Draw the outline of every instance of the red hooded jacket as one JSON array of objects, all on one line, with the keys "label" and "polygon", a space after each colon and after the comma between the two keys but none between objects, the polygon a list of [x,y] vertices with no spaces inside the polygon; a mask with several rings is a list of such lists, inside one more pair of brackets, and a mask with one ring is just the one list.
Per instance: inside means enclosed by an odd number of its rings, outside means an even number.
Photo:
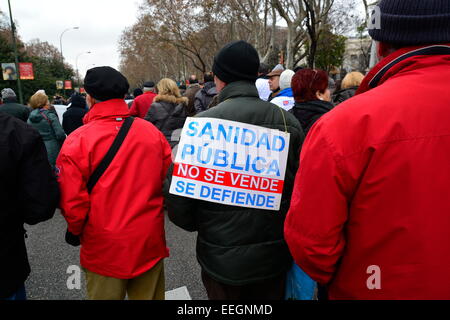
[{"label": "red hooded jacket", "polygon": [[149,270],[162,259],[168,256],[165,239],[162,186],[168,167],[171,162],[171,149],[164,136],[151,124],[144,120],[136,119],[114,160],[95,186],[89,196],[87,189],[87,181],[111,146],[123,122],[123,118],[129,117],[128,108],[124,100],[117,99],[99,103],[94,105],[84,119],[85,125],[72,133],[63,146],[57,161],[61,194],[61,208],[70,232],[76,235],[81,234],[81,266],[100,275],[123,279],[131,279]]},{"label": "red hooded jacket", "polygon": [[154,93],[150,91],[139,96],[134,100],[130,110],[130,114],[134,116],[144,119],[147,114],[157,94]]},{"label": "red hooded jacket", "polygon": [[366,77],[358,95],[337,107],[318,121],[309,133],[303,148],[290,209],[285,224],[285,236],[293,256],[298,265],[315,280],[328,286],[330,299],[450,299],[450,57],[450,45],[400,49],[385,59]]}]

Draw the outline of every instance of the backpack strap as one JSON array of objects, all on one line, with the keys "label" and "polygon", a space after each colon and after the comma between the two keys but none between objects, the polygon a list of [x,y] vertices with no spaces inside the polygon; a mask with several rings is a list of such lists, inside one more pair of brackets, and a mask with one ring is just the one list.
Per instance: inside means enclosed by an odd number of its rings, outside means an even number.
[{"label": "backpack strap", "polygon": [[96,184],[105,172],[115,157],[123,143],[134,121],[134,116],[126,118],[115,139],[113,143],[103,159],[102,160],[89,179],[87,185],[88,193],[90,194]]}]

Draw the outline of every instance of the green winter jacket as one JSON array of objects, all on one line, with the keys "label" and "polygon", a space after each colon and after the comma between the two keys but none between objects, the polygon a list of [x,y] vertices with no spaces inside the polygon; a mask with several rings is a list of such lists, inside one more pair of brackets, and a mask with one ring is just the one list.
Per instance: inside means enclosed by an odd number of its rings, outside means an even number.
[{"label": "green winter jacket", "polygon": [[197,117],[217,118],[251,124],[283,131],[287,130],[290,134],[290,147],[282,202],[280,211],[269,211],[224,205],[176,196],[169,194],[173,168],[170,169],[164,186],[169,218],[174,224],[188,231],[198,231],[197,246],[197,258],[203,270],[216,281],[230,285],[244,285],[259,282],[279,276],[290,268],[292,259],[284,239],[284,220],[289,208],[295,175],[298,168],[299,152],[304,139],[304,135],[301,126],[295,117],[273,104],[260,100],[254,83],[243,81],[228,84],[220,94],[219,98],[221,102],[218,106],[197,115]]},{"label": "green winter jacket", "polygon": [[31,112],[28,120],[28,124],[32,126],[37,130],[38,130],[44,141],[47,151],[49,161],[53,168],[55,167],[57,157],[58,157],[61,147],[66,137],[65,133],[61,125],[57,116],[54,112],[48,110],[42,109],[36,109]]}]

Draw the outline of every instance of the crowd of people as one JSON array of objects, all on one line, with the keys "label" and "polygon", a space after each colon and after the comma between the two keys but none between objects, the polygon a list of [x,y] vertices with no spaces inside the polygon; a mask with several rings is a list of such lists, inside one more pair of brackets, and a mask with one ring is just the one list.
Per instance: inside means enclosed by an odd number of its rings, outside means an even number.
[{"label": "crowd of people", "polygon": [[[203,283],[210,299],[285,299],[287,274],[297,267],[318,285],[313,298],[326,299],[450,299],[450,261],[445,252],[450,252],[450,205],[448,189],[450,178],[450,97],[447,91],[450,75],[450,8],[446,3],[415,0],[382,0],[380,4],[382,29],[370,29],[381,60],[367,75],[353,71],[336,85],[325,71],[305,68],[290,70],[281,65],[272,68],[261,62],[255,47],[244,41],[234,41],[223,47],[215,56],[212,70],[199,81],[192,75],[185,89],[168,77],[156,82],[149,81],[133,92],[133,101],[127,104],[124,99],[130,92],[129,81],[118,71],[107,66],[89,69],[84,79],[85,96],[74,94],[61,124],[45,92],[39,90],[30,98],[29,107],[18,105],[13,89],[3,89],[0,110],[0,171],[1,181],[0,250],[0,299],[26,299],[24,283],[30,272],[25,245],[23,223],[35,224],[52,218],[57,207],[67,221],[66,242],[80,247],[80,261],[86,275],[88,299],[164,299],[165,286],[164,259],[169,256],[164,229],[165,213],[174,224],[185,230],[198,233],[196,251]],[[174,155],[187,117],[219,119],[279,130],[290,135],[280,210],[272,211],[216,203],[175,195],[169,192],[174,175]]]}]

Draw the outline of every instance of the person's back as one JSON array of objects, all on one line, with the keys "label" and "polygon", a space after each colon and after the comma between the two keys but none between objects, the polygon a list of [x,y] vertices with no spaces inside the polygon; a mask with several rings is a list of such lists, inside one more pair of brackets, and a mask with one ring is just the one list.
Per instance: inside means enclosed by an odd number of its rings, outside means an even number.
[{"label": "person's back", "polygon": [[[96,105],[90,112],[85,125],[74,132],[68,137],[58,160],[58,168],[65,171],[59,178],[63,190],[67,190],[67,197],[62,197],[62,208],[71,214],[75,214],[74,220],[80,219],[77,212],[70,210],[78,203],[90,203],[90,212],[79,212],[88,220],[83,229],[82,239],[81,264],[91,271],[105,273],[112,277],[124,278],[136,276],[150,268],[162,252],[167,255],[165,246],[161,246],[163,235],[161,231],[163,220],[161,186],[165,168],[171,152],[167,150],[164,136],[146,121],[136,118],[128,135],[110,169],[105,172],[104,176],[90,196],[88,197],[85,183],[92,173],[88,168],[96,168],[112,144],[118,130],[116,117],[128,117],[126,104],[121,101],[114,101]],[[76,172],[77,168],[68,168],[67,164],[73,161],[82,167],[83,172]],[[144,249],[154,247],[144,255],[136,255]],[[69,184],[71,180],[79,176],[80,180],[74,185]],[[116,112],[106,110],[113,107]],[[79,194],[75,192],[78,188],[82,190]],[[75,235],[81,230],[73,230]],[[134,250],[128,245],[133,243]],[[69,214],[68,219],[73,219]]]},{"label": "person's back", "polygon": [[33,225],[51,218],[55,212],[59,195],[57,183],[47,159],[44,145],[38,132],[23,122],[9,115],[0,113],[0,165],[0,199],[2,206],[0,213],[0,269],[1,278],[0,293],[0,299],[15,298],[25,298],[23,285],[30,272],[25,243],[25,234],[24,223]]},{"label": "person's back", "polygon": [[80,95],[73,95],[71,101],[71,105],[67,109],[67,111],[63,114],[63,118],[62,125],[64,130],[67,135],[70,135],[74,131],[83,125],[83,119],[87,112],[87,107],[85,99]]},{"label": "person's back", "polygon": [[[218,66],[214,72],[219,79],[223,78],[228,82],[218,95],[221,103],[217,106],[197,115],[196,117],[213,118],[240,122],[278,130],[290,133],[290,143],[283,197],[280,211],[270,211],[232,206],[180,197],[169,194],[166,186],[166,194],[169,218],[177,225],[189,231],[198,231],[197,248],[197,257],[202,269],[203,281],[211,299],[247,299],[252,298],[281,299],[284,294],[284,284],[286,272],[291,266],[292,260],[283,236],[284,219],[289,206],[294,177],[298,166],[298,157],[303,138],[303,134],[299,123],[294,117],[276,106],[260,99],[255,83],[259,60],[255,49],[251,57],[254,73],[241,72],[242,80],[233,75],[228,75]],[[227,54],[241,50],[247,53],[251,45],[241,41],[229,44],[221,52]]]},{"label": "person's back", "polygon": [[355,95],[358,89],[358,87],[350,87],[352,88],[343,89],[337,92],[333,95],[333,103],[336,105],[338,105],[351,98]]},{"label": "person's back", "polygon": [[[375,34],[375,39],[380,41],[379,50],[385,57],[368,75],[361,86],[359,94],[340,105],[320,120],[312,130],[305,146],[291,209],[286,224],[286,237],[295,259],[311,277],[329,287],[329,294],[332,299],[450,299],[450,243],[448,234],[450,229],[450,206],[448,187],[450,179],[450,96],[447,91],[450,84],[450,45],[417,45],[396,50],[387,45],[389,36]],[[445,37],[434,20],[445,14],[437,7],[433,17],[427,2],[401,1],[397,10],[408,12],[410,7],[421,8],[429,14],[430,24],[418,27],[434,26],[435,33],[430,35]],[[321,181],[321,194],[312,189]],[[410,41],[433,42],[414,37]],[[384,0],[381,7],[384,13],[388,2]],[[392,32],[387,25],[387,32],[398,37],[398,33]],[[394,30],[404,30],[399,25],[395,24]],[[445,24],[448,30],[448,9]],[[442,43],[450,42],[448,35]]]},{"label": "person's back", "polygon": [[363,74],[359,72],[352,72],[347,74],[344,78],[341,83],[341,90],[333,94],[333,104],[337,105],[353,97],[356,93],[358,89],[364,78]]},{"label": "person's back", "polygon": [[[195,94],[194,106],[195,108],[196,113],[199,113],[204,111],[208,109],[208,107],[215,96],[218,94],[213,79],[205,77],[206,78],[204,86],[204,87]],[[212,75],[209,77],[213,77]]]},{"label": "person's back", "polygon": [[123,299],[127,289],[130,299],[164,299],[163,278],[157,277],[159,283],[151,290],[137,292],[128,286],[131,282],[121,282],[124,291],[116,290],[107,293],[107,287],[102,287],[100,279],[106,277],[113,281],[124,279],[139,279],[149,285],[143,277],[156,269],[162,270],[164,258],[168,257],[168,250],[165,243],[162,184],[167,168],[171,162],[171,150],[164,136],[153,125],[136,117],[116,156],[90,193],[87,188],[87,182],[111,146],[126,118],[130,117],[128,107],[116,88],[123,88],[123,96],[128,89],[128,81],[120,74],[117,86],[111,79],[110,93],[104,98],[100,88],[96,84],[111,78],[117,77],[118,72],[109,68],[102,67],[91,69],[86,77],[85,84],[86,91],[96,96],[95,101],[89,94],[88,98],[91,108],[85,119],[85,125],[72,133],[65,142],[57,162],[62,193],[61,207],[68,224],[68,231],[73,235],[81,235],[81,265],[86,268],[88,277],[100,286],[88,286],[88,296],[91,300],[108,298]]},{"label": "person's back", "polygon": [[135,97],[132,103],[130,110],[130,115],[138,117],[144,119],[150,108],[154,100],[157,95],[154,91],[155,83],[150,81],[145,83],[144,84],[144,93]]},{"label": "person's back", "polygon": [[195,103],[195,99],[196,95],[201,89],[200,85],[197,80],[191,80],[191,82],[183,95],[184,97],[188,98],[188,102],[187,109],[189,116],[192,116],[196,114]]},{"label": "person's back", "polygon": [[55,112],[49,110],[48,98],[45,94],[37,93],[31,97],[30,102],[34,110],[30,114],[28,122],[31,126],[38,130],[42,137],[46,147],[50,164],[54,167],[61,147],[66,137],[66,135]]},{"label": "person's back", "polygon": [[159,94],[155,97],[154,102],[145,117],[145,119],[155,125],[164,135],[172,148],[179,142],[177,141],[172,141],[172,135],[175,130],[183,128],[185,122],[188,115],[187,107],[188,103],[188,99],[186,97],[182,97],[176,84],[173,80],[165,78],[158,83],[158,90]]},{"label": "person's back", "polygon": [[30,113],[30,109],[25,106],[21,104],[17,103],[17,98],[15,92],[11,89],[7,88],[2,90],[1,95],[2,93],[2,99],[3,103],[0,107],[0,112],[6,113],[19,119],[25,122],[27,122]]}]

